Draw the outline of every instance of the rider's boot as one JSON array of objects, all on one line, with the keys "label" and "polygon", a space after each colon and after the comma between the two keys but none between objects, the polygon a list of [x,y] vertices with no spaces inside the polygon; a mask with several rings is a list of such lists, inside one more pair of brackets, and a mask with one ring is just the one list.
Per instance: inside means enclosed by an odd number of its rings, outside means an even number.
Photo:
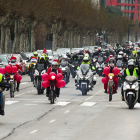
[{"label": "rider's boot", "polygon": [[19,93],[19,87],[20,83],[17,83],[17,88],[16,88]]},{"label": "rider's boot", "polygon": [[104,93],[107,93],[107,89],[105,89]]},{"label": "rider's boot", "polygon": [[114,94],[118,92],[116,91],[118,90],[114,89]]}]

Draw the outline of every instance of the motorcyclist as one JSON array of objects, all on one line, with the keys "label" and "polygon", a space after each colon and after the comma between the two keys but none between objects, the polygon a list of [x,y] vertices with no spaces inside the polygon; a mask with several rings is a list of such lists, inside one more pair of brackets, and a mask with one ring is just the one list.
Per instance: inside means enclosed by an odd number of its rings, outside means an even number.
[{"label": "motorcyclist", "polygon": [[108,63],[110,59],[114,59],[116,61],[114,57],[112,56],[114,55],[109,55],[108,59],[104,62]]},{"label": "motorcyclist", "polygon": [[[91,65],[89,57],[84,57],[83,60],[82,64],[89,64],[90,65],[90,69],[95,72],[95,67]],[[77,75],[75,78],[75,85],[76,87],[78,83],[77,82]],[[94,86],[96,83],[97,82],[93,80],[92,82]],[[78,66],[77,69],[78,70],[81,68]]]},{"label": "motorcyclist", "polygon": [[[56,74],[61,73],[62,75],[62,71],[60,68],[59,70],[58,63],[57,61],[52,61],[51,68],[50,67],[47,71],[48,76],[51,72],[54,72]],[[60,94],[60,88],[57,88],[56,86],[56,94],[58,98]],[[48,87],[47,90],[47,95],[45,96],[49,97],[50,91],[50,87]]]},{"label": "motorcyclist", "polygon": [[123,62],[126,63],[127,63],[128,59],[127,61],[127,54],[125,52],[123,55]]},{"label": "motorcyclist", "polygon": [[36,52],[33,52],[33,57],[36,57],[37,58],[37,62],[39,62],[40,58],[39,60],[38,52],[34,51]]},{"label": "motorcyclist", "polygon": [[67,52],[66,55],[68,58],[71,58],[71,56],[69,52]]},{"label": "motorcyclist", "polygon": [[[37,65],[37,58],[36,57],[32,57],[31,59],[31,63],[29,64],[28,71],[28,75],[31,76],[32,76],[31,73],[32,70],[34,74],[36,63]],[[33,81],[32,80],[32,82],[33,82]]]},{"label": "motorcyclist", "polygon": [[45,57],[45,61],[47,68],[49,68],[51,63],[50,64],[49,59],[47,55],[48,54],[43,54],[41,55]]},{"label": "motorcyclist", "polygon": [[[10,59],[10,61],[9,65],[14,66],[16,66],[18,71],[21,72],[23,72],[22,68],[18,65],[16,61],[17,59],[17,58],[12,56]],[[17,81],[17,88],[16,88],[19,93],[19,91],[20,81]],[[15,74],[15,76],[16,76],[16,75]]]},{"label": "motorcyclist", "polygon": [[[127,75],[128,76],[136,76],[138,79],[140,75],[139,69],[137,68],[135,68],[135,61],[132,59],[131,58],[128,62],[128,67],[124,72],[124,74],[122,78],[125,79]],[[122,99],[124,102],[124,96],[122,91]],[[139,99],[139,101],[140,101],[140,100]]]},{"label": "motorcyclist", "polygon": [[78,56],[76,52],[75,51],[72,57],[72,61],[78,61]]},{"label": "motorcyclist", "polygon": [[40,59],[39,63],[38,61],[35,67],[36,69],[38,66],[38,64],[44,64],[44,68],[46,71],[47,67],[45,60],[46,62],[46,60],[44,56],[41,56]]},{"label": "motorcyclist", "polygon": [[[115,60],[113,58],[108,61],[109,65],[110,66],[106,66],[110,69],[110,73],[113,73],[113,69],[116,67],[115,64]],[[117,93],[118,86],[118,82],[117,78],[119,78],[115,76],[113,79],[115,85],[114,89],[115,87],[114,92],[115,93]],[[104,84],[105,93],[107,93],[107,85],[109,83]],[[109,80],[109,79],[108,78],[108,80]]]}]

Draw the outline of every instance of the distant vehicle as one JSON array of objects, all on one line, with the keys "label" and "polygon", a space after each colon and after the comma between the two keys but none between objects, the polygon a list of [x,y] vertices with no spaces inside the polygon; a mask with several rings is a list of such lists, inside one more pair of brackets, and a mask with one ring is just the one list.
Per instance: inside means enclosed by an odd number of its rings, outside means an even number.
[{"label": "distant vehicle", "polygon": [[0,58],[2,61],[4,67],[8,65],[9,61],[8,57],[6,56],[8,55],[2,54],[1,53]]}]

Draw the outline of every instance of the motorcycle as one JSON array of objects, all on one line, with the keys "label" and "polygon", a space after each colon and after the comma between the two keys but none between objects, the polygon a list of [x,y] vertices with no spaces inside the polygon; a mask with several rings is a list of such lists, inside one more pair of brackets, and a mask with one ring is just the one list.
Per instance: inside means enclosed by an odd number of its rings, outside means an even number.
[{"label": "motorcycle", "polygon": [[92,90],[93,86],[93,81],[96,81],[96,77],[92,78],[94,77],[92,76],[96,74],[96,72],[92,72],[90,68],[90,65],[86,64],[81,64],[81,65],[78,71],[77,72],[77,80],[78,84],[76,86],[78,87],[76,88],[82,91],[82,95],[87,95],[87,92],[91,90]]},{"label": "motorcycle", "polygon": [[126,103],[129,107],[129,109],[132,109],[137,102],[139,97],[139,81],[137,81],[137,77],[133,76],[126,76],[125,81],[123,84],[123,95]]},{"label": "motorcycle", "polygon": [[29,73],[30,79],[31,77],[31,82],[35,81],[34,80],[34,75],[36,63],[32,63],[30,68],[29,69],[30,72]]},{"label": "motorcycle", "polygon": [[104,58],[103,60],[103,57],[99,57],[97,61],[99,62],[96,62],[96,71],[99,76],[102,76],[103,69],[105,68],[105,64],[103,62]]},{"label": "motorcycle", "polygon": [[76,61],[73,61],[71,65],[69,66],[71,66],[70,70],[71,72],[72,78],[75,78],[76,74],[77,66],[78,66]]},{"label": "motorcycle", "polygon": [[14,78],[17,73],[8,73],[8,78],[5,78],[5,80],[8,80],[10,85],[10,97],[13,98],[14,96],[14,95],[16,88],[16,82]]},{"label": "motorcycle", "polygon": [[37,64],[37,68],[35,69],[34,78],[35,88],[36,86],[38,95],[41,94],[45,93],[44,92],[44,89],[41,84],[42,82],[42,77],[41,77],[45,72],[46,74],[46,70],[44,70],[44,64]]},{"label": "motorcycle", "polygon": [[65,61],[61,61],[60,66],[61,71],[62,69],[63,76],[63,80],[64,80],[66,84],[68,84],[70,76],[70,68],[68,67],[68,63]]}]

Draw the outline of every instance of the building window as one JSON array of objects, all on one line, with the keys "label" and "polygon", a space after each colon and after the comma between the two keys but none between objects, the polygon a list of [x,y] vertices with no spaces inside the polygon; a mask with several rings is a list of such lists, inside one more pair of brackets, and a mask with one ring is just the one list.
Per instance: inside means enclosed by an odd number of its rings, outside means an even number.
[{"label": "building window", "polygon": [[134,13],[131,13],[130,18],[132,21],[134,18]]},{"label": "building window", "polygon": [[139,4],[139,0],[137,0],[137,4]]},{"label": "building window", "polygon": [[130,4],[130,0],[128,0],[129,5]]},{"label": "building window", "polygon": [[137,13],[136,17],[139,18],[139,13]]},{"label": "building window", "polygon": [[128,9],[129,11],[129,7],[128,5]]},{"label": "building window", "polygon": [[129,13],[127,13],[127,17],[129,17]]},{"label": "building window", "polygon": [[135,4],[135,0],[132,0],[132,4]]},{"label": "building window", "polygon": [[121,3],[121,0],[117,0],[117,3]]},{"label": "building window", "polygon": [[135,7],[133,6],[131,6],[131,10],[134,11],[135,11]]},{"label": "building window", "polygon": [[137,6],[137,11],[139,11],[139,6]]},{"label": "building window", "polygon": [[126,5],[124,9],[126,10]]},{"label": "building window", "polygon": [[126,17],[126,12],[123,13],[124,17]]}]

